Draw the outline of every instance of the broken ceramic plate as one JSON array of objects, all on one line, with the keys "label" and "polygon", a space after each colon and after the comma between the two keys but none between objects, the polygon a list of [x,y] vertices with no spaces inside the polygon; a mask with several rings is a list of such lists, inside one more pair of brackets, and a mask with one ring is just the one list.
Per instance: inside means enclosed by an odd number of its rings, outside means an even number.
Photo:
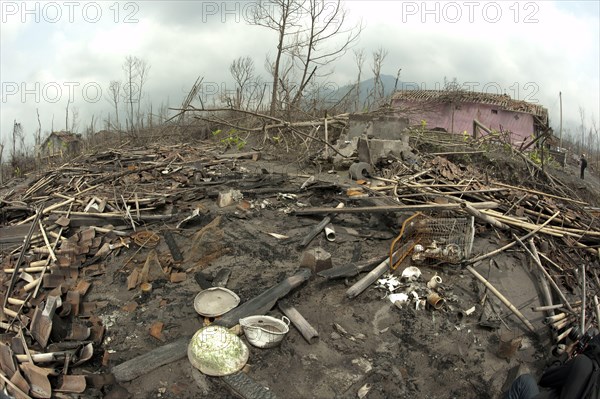
[{"label": "broken ceramic plate", "polygon": [[398,278],[392,275],[387,275],[377,281],[377,286],[387,290],[387,291],[392,292],[396,290],[401,284],[401,283],[398,279]]},{"label": "broken ceramic plate", "polygon": [[398,293],[396,294],[392,294],[388,296],[389,300],[394,304],[398,306],[407,302],[408,302],[409,297],[407,294],[403,293]]},{"label": "broken ceramic plate", "polygon": [[205,317],[216,317],[224,314],[236,307],[237,307],[240,302],[240,298],[232,291],[226,288],[220,287],[213,287],[202,291],[195,296],[194,303],[194,308],[197,313]]},{"label": "broken ceramic plate", "polygon": [[232,374],[242,369],[246,363],[249,357],[249,349],[240,338],[224,327],[211,325],[198,330],[194,335],[189,343],[187,352],[190,363],[201,372],[210,376],[223,376]]},{"label": "broken ceramic plate", "polygon": [[401,278],[404,279],[411,281],[415,281],[421,276],[421,272],[419,268],[412,266],[405,268],[402,274]]}]

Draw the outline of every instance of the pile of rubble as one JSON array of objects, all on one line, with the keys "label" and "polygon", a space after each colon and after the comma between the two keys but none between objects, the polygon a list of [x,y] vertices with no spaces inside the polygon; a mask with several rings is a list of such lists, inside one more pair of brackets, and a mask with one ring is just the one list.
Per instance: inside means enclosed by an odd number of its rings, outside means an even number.
[{"label": "pile of rubble", "polygon": [[[275,309],[291,321],[290,331],[298,331],[310,346],[323,335],[309,315],[285,298],[320,283],[344,289],[349,302],[370,288],[399,308],[427,312],[444,312],[460,319],[485,313],[485,307],[460,302],[440,273],[446,267],[467,271],[518,320],[526,333],[540,334],[540,329],[482,274],[483,263],[506,251],[518,251],[529,258],[542,293],[541,305],[555,345],[563,344],[574,328],[584,332],[600,325],[598,254],[600,230],[594,209],[576,197],[557,180],[549,181],[546,192],[491,180],[472,166],[451,162],[445,156],[419,156],[418,162],[387,159],[382,168],[354,163],[348,180],[345,173],[318,175],[296,173],[289,165],[277,167],[262,161],[260,151],[224,155],[207,146],[177,145],[99,153],[74,160],[4,192],[0,199],[1,291],[0,387],[13,397],[100,397],[110,392],[117,398],[127,394],[122,385],[159,367],[185,358],[192,336],[186,331],[179,332],[165,320],[153,319],[146,333],[156,341],[145,353],[125,359],[112,348],[121,348],[117,336],[107,336],[114,323],[115,304],[108,300],[87,299],[95,285],[123,284],[132,296],[119,311],[130,313],[147,306],[159,291],[162,296],[153,309],[165,308],[173,296],[185,296],[190,303],[190,290],[225,288],[235,266],[210,273],[210,267],[226,257],[263,251],[283,257],[270,284],[249,288],[250,280],[236,285],[246,287],[240,304],[219,313],[199,315],[198,324],[224,327],[236,337],[243,333],[241,320],[264,315]],[[276,397],[274,392],[255,380],[242,362],[233,371],[218,377],[223,386],[240,397]],[[324,246],[353,240],[378,240],[388,248],[361,262],[356,256],[344,264]],[[485,253],[474,243],[478,236],[494,236],[499,246]],[[364,398],[371,387],[360,378],[344,387]],[[338,323],[332,324],[336,336],[361,341],[365,334],[351,334]],[[244,229],[228,231],[224,226],[247,221]],[[491,318],[480,318],[480,326],[496,325]],[[315,216],[319,219],[307,223],[304,216]],[[364,216],[374,221],[368,228],[364,223]],[[244,235],[257,242],[244,244]],[[338,279],[352,285],[346,288]]]}]

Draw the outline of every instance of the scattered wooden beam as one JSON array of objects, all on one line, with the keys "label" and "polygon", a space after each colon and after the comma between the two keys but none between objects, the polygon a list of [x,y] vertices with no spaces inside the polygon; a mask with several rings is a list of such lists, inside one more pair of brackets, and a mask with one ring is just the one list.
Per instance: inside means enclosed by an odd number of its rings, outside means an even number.
[{"label": "scattered wooden beam", "polygon": [[274,306],[277,301],[285,296],[292,290],[298,287],[309,279],[312,273],[309,269],[301,269],[294,275],[289,277],[257,296],[225,314],[220,318],[216,320],[213,324],[223,326],[230,328],[238,324],[240,319],[253,315],[262,315],[269,311]]},{"label": "scattered wooden beam", "polygon": [[[421,211],[432,211],[455,210],[461,209],[461,203],[453,203],[451,204],[434,204],[412,205],[401,205],[361,207],[351,208],[324,208],[316,207],[312,208],[296,209],[293,213],[297,215],[325,214],[330,213],[334,214],[345,213],[377,213],[396,212],[411,213]],[[500,205],[496,202],[481,202],[479,203],[469,203],[474,209],[488,209],[495,208]]]},{"label": "scattered wooden beam", "polygon": [[319,335],[315,328],[298,312],[296,308],[286,303],[282,303],[282,301],[278,302],[278,306],[284,315],[288,317],[294,326],[298,329],[301,334],[310,345],[314,343],[319,339]]},{"label": "scattered wooden beam", "polygon": [[182,262],[183,260],[183,256],[171,232],[166,230],[163,234],[165,241],[166,242],[174,261],[177,262]]},{"label": "scattered wooden beam", "polygon": [[502,230],[507,230],[510,228],[506,224],[502,223],[492,216],[486,215],[482,213],[476,209],[471,205],[465,202],[459,204],[463,210],[470,215],[475,217],[484,222],[489,224]]},{"label": "scattered wooden beam", "polygon": [[357,275],[361,272],[370,271],[377,265],[378,265],[390,256],[381,256],[359,263],[354,263],[342,266],[324,270],[316,274],[319,276],[325,278],[328,280],[342,278],[352,277]]},{"label": "scattered wooden beam", "polygon": [[[546,270],[541,263],[540,259],[531,251],[527,247],[522,240],[517,237],[517,236],[513,234],[513,238],[518,242],[531,257],[540,270],[562,300],[566,307],[571,311],[573,311],[573,309],[560,289],[550,275]],[[530,240],[530,245],[532,246],[532,250],[536,249],[535,246]]]},{"label": "scattered wooden beam", "polygon": [[[512,247],[517,244],[516,240],[502,247],[483,255],[467,260],[465,264],[473,264],[488,258],[504,251]],[[552,221],[556,217],[561,213],[558,211],[542,224],[532,231],[519,239],[526,240],[534,235]]]},{"label": "scattered wooden beam", "polygon": [[582,205],[589,205],[588,203],[570,198],[558,196],[538,191],[510,185],[497,182],[490,182],[490,184],[508,188],[520,191],[538,195],[545,197],[553,198],[565,201]]},{"label": "scattered wooden beam", "polygon": [[320,223],[313,227],[310,231],[303,239],[299,244],[298,247],[301,249],[305,248],[331,221],[331,217],[330,216],[326,216]]}]

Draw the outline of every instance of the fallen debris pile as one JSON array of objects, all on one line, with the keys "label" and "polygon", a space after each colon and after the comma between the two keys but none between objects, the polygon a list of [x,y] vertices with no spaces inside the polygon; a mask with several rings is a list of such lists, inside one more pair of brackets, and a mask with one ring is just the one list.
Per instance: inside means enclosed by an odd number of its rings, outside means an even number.
[{"label": "fallen debris pile", "polygon": [[[210,146],[177,145],[96,153],[58,167],[4,192],[0,200],[1,294],[0,386],[14,397],[127,397],[127,389],[136,397],[157,391],[163,397],[214,397],[215,391],[243,397],[330,397],[334,396],[403,397],[438,395],[448,386],[428,387],[416,380],[427,377],[427,366],[450,374],[469,367],[469,356],[476,356],[481,365],[494,360],[483,357],[480,334],[497,334],[505,328],[511,331],[510,343],[537,340],[536,344],[557,347],[568,342],[569,331],[600,328],[599,223],[587,204],[554,178],[543,191],[493,180],[474,167],[439,156],[421,155],[418,163],[392,159],[348,179],[340,174],[302,174],[288,165],[276,167],[258,151],[220,155]],[[206,326],[225,328],[246,356],[224,375],[185,368],[195,383],[184,383],[182,373],[174,373],[166,386],[135,384],[136,379],[149,378],[161,366],[184,361],[194,333]],[[542,298],[525,291],[527,302],[504,291],[507,279],[528,277]],[[432,348],[431,328],[461,341],[441,359]],[[478,377],[481,392],[502,388],[491,376]],[[287,387],[276,379],[283,373],[297,373],[297,388]],[[457,396],[472,392],[471,379],[451,389]],[[312,384],[312,371],[322,376],[329,367],[336,371],[322,383]],[[500,356],[510,361],[518,346]],[[419,361],[410,348],[431,360]],[[259,347],[276,349],[247,349],[245,341]],[[531,319],[534,312],[545,312],[545,317]],[[201,360],[189,360],[202,371]],[[382,296],[392,306],[383,308]]]}]

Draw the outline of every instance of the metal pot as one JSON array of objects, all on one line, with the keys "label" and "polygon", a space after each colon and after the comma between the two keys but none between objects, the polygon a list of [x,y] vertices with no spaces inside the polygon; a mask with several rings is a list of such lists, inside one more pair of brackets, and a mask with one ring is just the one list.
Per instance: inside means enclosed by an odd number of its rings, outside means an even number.
[{"label": "metal pot", "polygon": [[239,320],[239,323],[243,330],[248,342],[254,346],[261,348],[270,348],[279,345],[285,336],[289,331],[290,320],[284,316],[280,319],[269,316],[251,316]]}]

